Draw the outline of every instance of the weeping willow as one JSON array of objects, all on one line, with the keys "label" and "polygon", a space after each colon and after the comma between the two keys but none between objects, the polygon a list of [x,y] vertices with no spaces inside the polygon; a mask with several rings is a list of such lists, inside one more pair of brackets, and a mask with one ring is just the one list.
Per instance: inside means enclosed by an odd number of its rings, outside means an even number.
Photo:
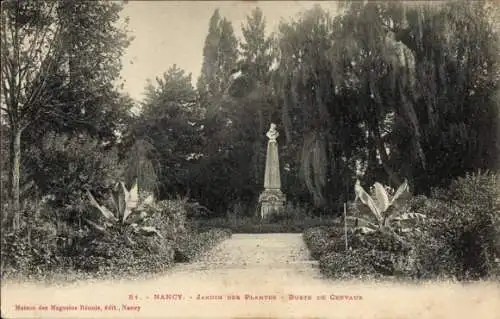
[{"label": "weeping willow", "polygon": [[[361,107],[360,111],[365,114],[365,118],[372,135],[378,140],[377,149],[382,158],[383,164],[390,176],[396,174],[387,163],[390,159],[386,154],[386,145],[380,141],[381,137],[379,135],[381,119],[385,118],[384,113],[394,111],[396,116],[404,121],[412,136],[411,141],[416,154],[422,166],[426,167],[426,159],[421,140],[422,133],[416,109],[416,102],[419,97],[419,92],[416,69],[416,61],[414,53],[406,44],[396,39],[396,33],[408,28],[407,11],[402,3],[386,4],[368,2],[364,5],[349,6],[343,22],[345,26],[356,25],[355,31],[351,32],[348,28],[342,28],[339,44],[345,47],[345,56],[351,58],[351,67],[347,74],[359,81],[357,89],[361,90],[365,87],[365,92],[377,106],[377,115],[365,108]],[[421,38],[423,15],[416,9],[419,27],[416,36]],[[390,94],[386,89],[390,89]]]},{"label": "weeping willow", "polygon": [[317,132],[312,132],[304,138],[301,159],[301,174],[304,181],[313,198],[314,202],[317,207],[321,207],[325,204],[324,191],[326,184],[328,162],[325,139]]},{"label": "weeping willow", "polygon": [[327,13],[317,6],[302,15],[296,23],[280,25],[281,37],[279,42],[280,56],[280,65],[277,71],[276,89],[280,96],[282,121],[288,143],[294,143],[301,142],[299,158],[300,176],[311,195],[316,206],[321,208],[325,203],[325,196],[324,191],[327,183],[329,159],[327,146],[329,141],[324,136],[328,130],[330,115],[323,97],[325,92],[322,86],[323,77],[317,73],[318,68],[329,66],[324,57],[330,52],[327,42],[329,41],[328,36],[331,31],[331,20]]},{"label": "weeping willow", "polygon": [[[332,153],[332,143],[341,143],[339,156],[349,145],[342,141],[348,140],[343,134],[353,133],[352,128],[344,123],[342,117],[356,121],[373,140],[366,140],[361,147],[375,149],[380,156],[381,163],[390,180],[397,185],[401,175],[426,173],[435,175],[438,165],[434,162],[440,157],[451,160],[446,143],[470,157],[469,161],[456,160],[465,168],[485,154],[490,136],[480,123],[490,124],[487,114],[494,116],[487,105],[467,101],[472,88],[478,85],[486,89],[495,86],[491,56],[495,55],[487,44],[491,37],[482,17],[485,13],[477,3],[455,2],[437,7],[425,6],[406,7],[401,2],[387,3],[368,1],[363,3],[347,1],[343,15],[330,20],[317,10],[312,10],[301,19],[281,27],[281,83],[282,118],[288,141],[298,139],[303,140],[300,161],[303,180],[318,205],[324,202],[328,174],[336,160],[327,157]],[[449,128],[442,141],[436,143],[443,125]],[[336,105],[331,100],[345,102],[348,106]],[[474,123],[472,118],[478,118],[481,122]],[[389,138],[384,137],[383,131],[390,134]],[[477,107],[487,112],[478,113]],[[393,119],[387,124],[388,114]],[[398,135],[408,138],[398,140]]]},{"label": "weeping willow", "polygon": [[158,191],[159,183],[159,167],[152,158],[156,150],[153,144],[145,138],[136,141],[131,148],[127,159],[126,178],[127,184],[132,184],[135,180],[137,182],[139,190],[146,192],[151,192],[153,193]]},{"label": "weeping willow", "polygon": [[[399,96],[399,103],[394,110],[399,118],[404,119],[413,134],[412,142],[423,166],[425,167],[425,156],[420,142],[421,130],[413,103],[416,90],[415,58],[412,51],[402,43],[396,40],[393,32],[388,32],[384,25],[388,23],[392,25],[407,25],[394,20],[404,20],[406,12],[393,10],[392,14],[398,18],[388,19],[382,16],[388,9],[382,5],[370,2],[346,4],[346,14],[331,20],[328,14],[317,9],[312,10],[296,23],[282,28],[286,33],[281,46],[284,69],[283,73],[288,76],[282,90],[282,114],[285,131],[298,130],[305,136],[302,148],[301,165],[302,177],[316,204],[321,205],[324,201],[323,190],[326,184],[329,160],[334,163],[336,159],[326,159],[328,141],[320,137],[333,128],[337,120],[327,107],[325,97],[341,94],[340,90],[362,92],[364,86],[368,89],[368,93],[378,106],[377,116],[382,119],[377,120],[367,105],[361,105],[350,111],[359,112],[364,115],[367,128],[373,130],[370,135],[378,137],[376,145],[390,176],[396,173],[387,165],[389,159],[379,133],[384,117],[383,112],[389,112],[380,83],[384,76],[389,76],[393,95]],[[302,123],[290,120],[291,114],[297,114],[297,108],[302,116]],[[325,69],[330,71],[330,79],[317,75]]]}]

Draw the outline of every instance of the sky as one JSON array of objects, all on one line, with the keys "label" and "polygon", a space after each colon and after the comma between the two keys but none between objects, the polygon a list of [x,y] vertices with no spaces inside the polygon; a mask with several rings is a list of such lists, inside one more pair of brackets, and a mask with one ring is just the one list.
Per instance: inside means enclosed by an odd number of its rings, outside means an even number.
[{"label": "sky", "polygon": [[202,62],[202,54],[205,38],[207,34],[210,17],[216,8],[220,8],[220,14],[231,21],[237,38],[241,38],[241,25],[252,10],[257,6],[261,8],[266,19],[268,33],[276,31],[281,19],[288,20],[317,3],[323,8],[335,13],[337,6],[336,1],[169,1],[129,1],[122,12],[122,18],[128,17],[130,34],[134,39],[123,57],[122,77],[125,81],[123,90],[136,100],[140,101],[148,79],[154,79],[164,73],[174,64],[192,74],[194,84],[200,73]]}]

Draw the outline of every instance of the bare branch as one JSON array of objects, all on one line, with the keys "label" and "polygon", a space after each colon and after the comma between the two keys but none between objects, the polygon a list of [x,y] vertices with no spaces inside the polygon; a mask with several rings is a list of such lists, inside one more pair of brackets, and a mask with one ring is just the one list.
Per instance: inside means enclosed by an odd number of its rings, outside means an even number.
[{"label": "bare branch", "polygon": [[[33,61],[35,58],[36,53],[39,49],[41,53],[41,47],[43,46],[44,40],[45,39],[46,39],[50,29],[49,27],[45,28],[39,28],[36,31],[34,38],[30,47],[27,52],[29,57],[27,61]],[[29,69],[30,68],[26,67],[23,72],[20,73],[20,83],[21,83],[26,75]],[[56,2],[53,2],[48,13],[48,15],[52,15],[53,12],[55,7]],[[43,34],[40,38],[41,31],[42,29],[44,30]],[[38,45],[35,49],[35,46],[38,42]]]},{"label": "bare branch", "polygon": [[8,45],[9,41],[8,41],[6,29],[7,29],[7,24],[2,17],[2,24],[1,26],[2,28],[1,32],[2,40],[3,46],[2,44],[2,49],[0,50],[2,55],[2,59],[9,56],[8,52],[9,52],[6,48]]},{"label": "bare branch", "polygon": [[[43,107],[49,98],[49,96],[45,97],[42,95],[46,88],[48,76],[54,62],[57,59],[56,54],[58,48],[59,50],[61,40],[60,36],[62,27],[58,26],[57,30],[55,31],[54,38],[45,57],[42,61],[38,73],[31,84],[31,92],[27,98],[23,114],[23,121],[29,121],[28,117],[37,117],[33,114],[38,111],[34,110],[38,107]],[[26,126],[30,123],[26,123],[24,125]]]},{"label": "bare branch", "polygon": [[[9,95],[9,88],[11,88],[11,76],[9,68],[9,66],[11,66],[9,59],[5,58],[3,58],[1,63],[2,79],[1,84],[2,82],[2,89],[3,93],[6,103],[9,103],[10,100]],[[8,83],[9,87],[6,87]]]}]

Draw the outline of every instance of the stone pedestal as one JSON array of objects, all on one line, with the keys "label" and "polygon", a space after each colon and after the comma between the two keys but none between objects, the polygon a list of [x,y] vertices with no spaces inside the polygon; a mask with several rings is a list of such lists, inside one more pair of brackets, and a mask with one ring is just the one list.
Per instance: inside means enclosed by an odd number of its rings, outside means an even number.
[{"label": "stone pedestal", "polygon": [[279,134],[276,130],[275,124],[271,124],[271,128],[266,134],[269,139],[267,148],[265,172],[264,183],[264,189],[259,198],[261,218],[265,218],[273,214],[279,214],[283,212],[286,197],[281,190],[280,171],[278,149],[277,138]]},{"label": "stone pedestal", "polygon": [[261,218],[264,219],[274,214],[283,214],[286,198],[286,196],[278,189],[274,190],[268,189],[270,190],[264,190],[259,197],[259,201],[261,209]]}]

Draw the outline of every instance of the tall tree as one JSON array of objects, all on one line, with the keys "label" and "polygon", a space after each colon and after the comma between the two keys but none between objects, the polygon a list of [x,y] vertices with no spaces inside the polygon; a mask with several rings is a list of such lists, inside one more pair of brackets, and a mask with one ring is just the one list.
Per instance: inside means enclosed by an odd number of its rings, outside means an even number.
[{"label": "tall tree", "polygon": [[203,102],[207,103],[210,114],[221,109],[221,102],[223,95],[227,88],[231,75],[235,68],[238,56],[237,46],[237,42],[231,22],[225,18],[221,18],[219,9],[216,9],[210,19],[208,33],[205,42],[203,52],[203,60],[201,73],[197,83],[197,88]]},{"label": "tall tree", "polygon": [[246,141],[241,146],[248,149],[248,153],[252,154],[252,160],[249,164],[247,160],[242,161],[252,166],[242,168],[253,174],[249,177],[256,191],[263,185],[265,155],[263,146],[265,145],[265,131],[268,127],[275,109],[272,97],[271,86],[271,67],[275,58],[272,49],[273,39],[265,34],[266,22],[261,9],[257,7],[250,14],[242,27],[243,40],[240,44],[239,76],[230,83],[229,95],[235,99],[232,107],[233,111],[232,118],[239,133],[236,138],[240,141]]},{"label": "tall tree", "polygon": [[200,97],[201,106],[206,110],[205,115],[205,134],[211,138],[207,140],[206,152],[213,155],[223,151],[227,147],[226,142],[228,133],[227,130],[230,126],[230,119],[227,112],[231,111],[228,104],[225,100],[225,96],[231,79],[232,74],[236,68],[238,53],[238,43],[233,31],[232,23],[226,19],[221,17],[217,8],[210,19],[209,30],[205,42],[203,54],[203,61],[201,73],[197,83],[197,87]]},{"label": "tall tree", "polygon": [[[490,1],[481,1],[473,2],[460,1],[447,3],[437,9],[425,8],[406,10],[407,27],[396,32],[397,38],[414,52],[416,65],[415,69],[418,94],[413,94],[414,103],[420,107],[416,108],[417,122],[421,127],[421,141],[423,152],[430,164],[423,168],[410,159],[405,160],[410,164],[410,174],[415,176],[415,184],[420,189],[427,189],[429,185],[444,186],[453,178],[475,169],[498,169],[498,156],[499,152],[497,136],[499,121],[499,106],[494,94],[500,89],[499,38],[494,25],[493,12],[485,6]],[[405,154],[404,142],[400,140],[397,147]]]},{"label": "tall tree", "polygon": [[[234,143],[237,139],[234,118],[235,108],[229,97],[228,91],[232,80],[232,76],[237,69],[238,51],[238,42],[235,36],[231,22],[220,16],[219,10],[215,10],[210,20],[209,29],[205,44],[203,55],[203,63],[200,77],[197,84],[201,105],[206,111],[204,122],[204,148],[203,153],[205,158],[200,169],[214,172],[213,176],[205,176],[208,187],[204,189],[202,197],[209,198],[212,203],[207,205],[222,212],[226,209],[228,202],[232,201],[238,191],[235,186],[226,185],[228,180],[237,178],[238,172],[236,157],[241,156],[252,156],[248,154],[237,154],[239,149]],[[221,186],[217,190],[214,185]]]},{"label": "tall tree", "polygon": [[[22,136],[26,129],[48,114],[60,116],[59,111],[63,106],[72,106],[82,113],[81,106],[87,102],[88,94],[93,90],[92,99],[103,94],[102,89],[112,87],[120,67],[118,59],[127,43],[123,31],[114,25],[119,18],[118,14],[122,7],[120,3],[103,1],[85,2],[76,4],[70,1],[61,0],[48,2],[7,1],[2,6],[1,20],[2,54],[2,110],[5,112],[9,128],[10,152],[10,194],[12,201],[12,207],[15,212],[19,210],[21,155],[21,146]],[[73,96],[68,100],[68,93]]]},{"label": "tall tree", "polygon": [[345,185],[350,182],[346,174],[353,168],[349,160],[357,155],[363,133],[359,126],[359,116],[353,107],[347,103],[341,94],[336,94],[341,87],[341,82],[337,77],[342,71],[336,67],[337,58],[334,49],[334,35],[339,21],[334,19],[320,7],[316,6],[301,15],[296,22],[281,24],[279,37],[280,61],[278,72],[279,89],[285,134],[288,141],[296,144],[294,148],[299,155],[297,160],[300,164],[300,176],[310,192],[315,205],[321,209],[339,199],[327,194],[342,195],[345,191]]},{"label": "tall tree", "polygon": [[58,132],[84,132],[112,144],[117,140],[116,131],[123,131],[122,127],[132,103],[129,97],[119,94],[115,83],[119,84],[121,66],[121,56],[131,40],[126,36],[126,31],[117,24],[122,6],[117,2],[112,3],[96,2],[76,2],[65,0],[61,0],[58,9],[59,22],[62,26],[61,40],[64,44],[61,50],[62,60],[50,85],[55,86],[65,83],[65,90],[58,96],[56,105],[47,112],[41,112],[37,121],[26,134],[26,140],[36,141],[44,131],[51,130]]},{"label": "tall tree", "polygon": [[19,211],[21,148],[21,134],[39,113],[40,107],[50,100],[49,91],[47,87],[48,79],[55,67],[61,60],[61,27],[57,23],[57,17],[56,13],[57,3],[10,1],[2,5],[1,19],[2,53],[2,109],[5,113],[9,127],[10,183],[10,195],[14,212]]},{"label": "tall tree", "polygon": [[[368,160],[371,167],[380,163],[388,176],[391,184],[396,185],[400,183],[401,179],[399,170],[391,165],[389,153],[385,138],[392,125],[387,121],[396,116],[397,121],[407,127],[411,133],[410,142],[412,146],[414,157],[421,166],[425,167],[426,163],[425,155],[422,148],[421,137],[422,133],[418,122],[413,94],[418,92],[416,87],[415,60],[414,53],[404,44],[397,40],[395,34],[404,24],[404,7],[387,15],[383,15],[389,4],[366,3],[368,4],[353,3],[348,8],[346,13],[341,20],[342,25],[354,26],[351,33],[347,27],[342,28],[337,35],[337,50],[345,46],[345,51],[337,51],[338,61],[338,66],[343,68],[345,73],[337,77],[345,87],[358,94],[357,110],[362,116],[362,121],[367,133]],[[346,79],[355,85],[345,83]]]},{"label": "tall tree", "polygon": [[[142,112],[136,122],[133,132],[133,140],[139,141],[143,148],[149,148],[146,153],[146,159],[155,165],[147,165],[142,168],[152,167],[158,178],[158,188],[161,198],[172,194],[185,195],[190,192],[192,168],[199,159],[203,133],[202,114],[198,104],[196,91],[191,83],[191,74],[186,74],[185,71],[174,65],[154,82],[150,82],[146,87],[145,98],[142,104]],[[140,179],[145,180],[144,176],[141,178],[140,174],[136,174]]]},{"label": "tall tree", "polygon": [[[467,171],[482,168],[495,168],[497,152],[495,137],[498,107],[491,98],[498,87],[498,38],[493,31],[489,13],[483,1],[473,2],[457,1],[440,5],[422,6],[407,6],[401,2],[382,4],[369,3],[364,6],[354,2],[349,9],[344,24],[357,24],[353,32],[346,30],[347,39],[355,44],[351,56],[357,52],[370,52],[370,55],[359,55],[354,71],[370,100],[364,103],[377,111],[378,117],[365,113],[365,122],[369,127],[382,163],[389,176],[403,175],[411,180],[417,191],[426,191],[431,186],[445,186],[450,179]],[[386,128],[389,134],[383,139],[383,119],[391,111],[394,119]],[[473,48],[481,48],[472,55]],[[392,179],[397,184],[397,178]]]}]

